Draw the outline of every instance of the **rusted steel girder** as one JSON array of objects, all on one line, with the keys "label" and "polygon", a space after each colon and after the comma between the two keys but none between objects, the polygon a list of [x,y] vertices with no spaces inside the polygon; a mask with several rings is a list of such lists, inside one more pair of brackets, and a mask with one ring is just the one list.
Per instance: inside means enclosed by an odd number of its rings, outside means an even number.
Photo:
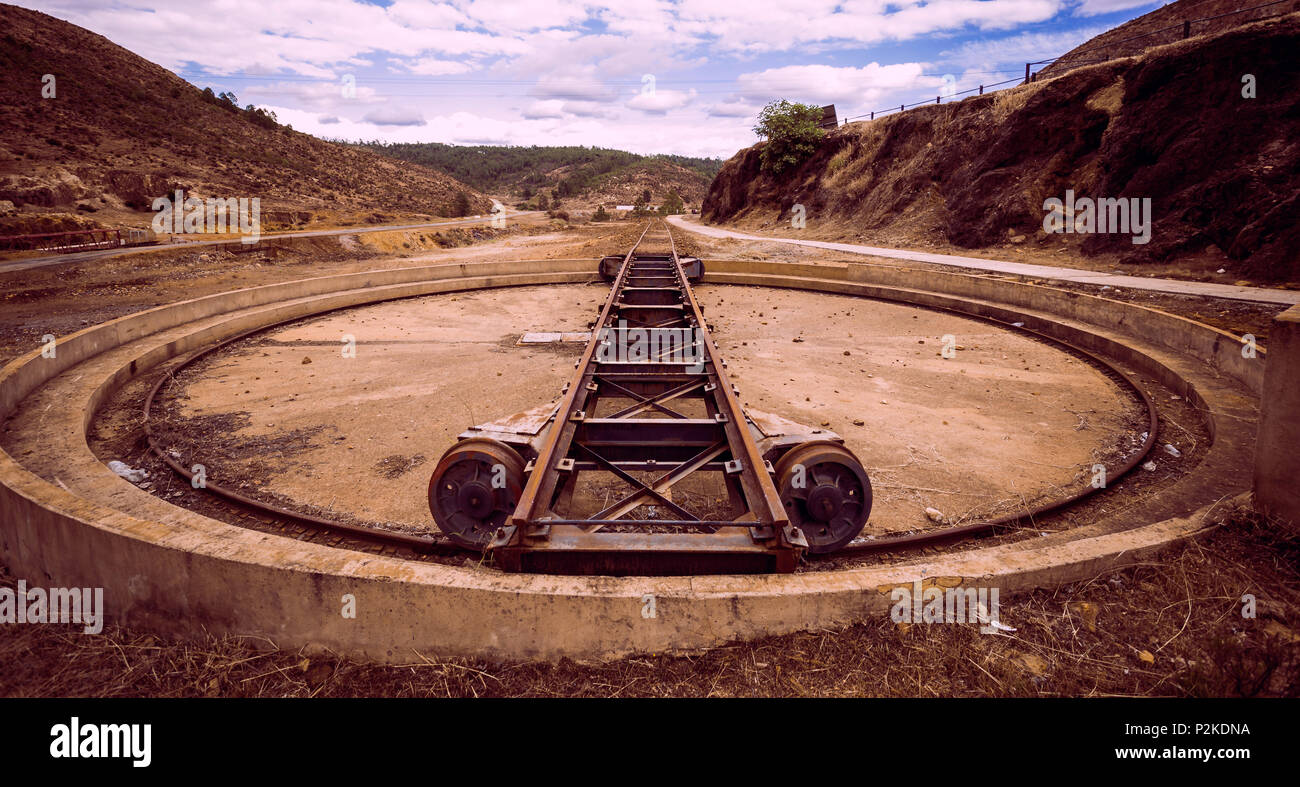
[{"label": "rusted steel girder", "polygon": [[460,545],[484,549],[505,570],[556,573],[635,575],[792,572],[804,551],[833,552],[859,533],[869,514],[871,494],[865,472],[837,435],[743,408],[690,285],[705,273],[699,259],[679,258],[669,230],[650,224],[627,255],[602,259],[599,271],[613,286],[559,402],[470,429],[442,458],[430,482],[430,505],[439,527]]},{"label": "rusted steel girder", "polygon": [[[640,251],[652,233],[652,224],[618,266],[611,291],[531,470],[516,509],[487,547],[504,569],[572,573],[694,573],[702,571],[792,571],[806,545],[801,532],[790,526],[767,464],[763,460],[690,287],[690,279],[703,273],[697,259],[683,264],[666,229],[661,232],[666,254]],[[722,480],[730,505],[725,516],[702,517],[672,499],[673,487],[701,472]],[[605,472],[623,481],[632,490],[594,513],[577,515],[573,500],[582,472]],[[665,518],[634,513],[663,509]]]}]

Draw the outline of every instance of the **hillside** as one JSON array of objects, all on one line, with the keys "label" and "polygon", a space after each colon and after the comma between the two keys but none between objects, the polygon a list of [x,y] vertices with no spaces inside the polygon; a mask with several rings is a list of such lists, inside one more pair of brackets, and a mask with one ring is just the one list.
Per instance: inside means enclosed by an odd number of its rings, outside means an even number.
[{"label": "hillside", "polygon": [[[968,249],[1031,242],[1039,247],[1134,264],[1200,259],[1263,279],[1300,281],[1300,226],[1293,217],[1300,206],[1300,71],[1294,67],[1294,54],[1300,42],[1300,13],[1148,50],[1143,56],[1090,65],[1013,89],[845,126],[831,133],[808,162],[776,179],[759,172],[759,145],[743,150],[724,164],[701,209],[704,220],[755,226],[789,219],[793,203],[806,206],[808,234],[902,245],[952,245]],[[1149,243],[1135,246],[1129,234],[1049,234],[1043,231],[1045,199],[1063,198],[1068,189],[1080,196],[1150,198],[1153,217]],[[1258,97],[1242,98],[1242,74],[1257,75]]]},{"label": "hillside", "polygon": [[1213,35],[1261,19],[1300,9],[1300,0],[1273,3],[1268,0],[1177,0],[1096,36],[1061,56],[1038,72],[1040,76],[1057,76],[1068,70],[1102,60],[1139,55],[1149,48],[1182,40],[1184,22],[1191,23],[1187,31],[1192,35]]},{"label": "hillside", "polygon": [[[35,11],[0,4],[0,188],[0,234],[43,231],[89,220],[104,225],[149,225],[152,200],[180,186],[195,197],[260,197],[265,226],[301,224],[312,218],[364,220],[378,212],[394,216],[445,216],[488,212],[492,205],[484,195],[440,172],[318,139],[280,125],[264,113],[246,110],[196,88],[170,72],[89,31]],[[43,74],[55,74],[56,97],[42,98]]]},{"label": "hillside", "polygon": [[362,147],[402,160],[425,165],[448,173],[482,191],[506,197],[512,201],[525,200],[540,192],[551,198],[552,190],[563,200],[575,199],[585,205],[632,204],[648,188],[655,203],[674,190],[688,204],[698,206],[722,164],[721,160],[668,155],[647,156],[617,150],[576,146],[459,146],[436,143],[365,143]]}]

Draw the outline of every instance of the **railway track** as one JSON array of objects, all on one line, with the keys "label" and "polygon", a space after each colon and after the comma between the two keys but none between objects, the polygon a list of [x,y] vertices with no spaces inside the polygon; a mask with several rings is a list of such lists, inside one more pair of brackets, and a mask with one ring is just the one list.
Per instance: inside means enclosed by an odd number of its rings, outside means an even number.
[{"label": "railway track", "polygon": [[[793,572],[805,551],[831,552],[858,534],[870,512],[871,488],[859,461],[836,439],[819,441],[810,428],[799,437],[766,434],[743,410],[690,285],[704,275],[699,259],[679,257],[666,223],[654,221],[625,256],[603,258],[599,270],[612,286],[575,374],[547,423],[536,430],[506,430],[493,423],[476,427],[442,457],[430,480],[429,499],[435,522],[459,544],[486,550],[505,570],[579,574],[671,574]],[[623,494],[609,505],[597,505],[582,489],[591,479],[622,482]],[[818,446],[801,454],[786,483],[774,465],[798,443]],[[708,500],[726,501],[708,511],[674,500],[674,491],[689,488]]]},{"label": "railway track", "polygon": [[[343,548],[416,557],[480,557],[510,571],[627,575],[788,572],[806,560],[898,551],[992,534],[1067,508],[1099,490],[1091,486],[1000,517],[885,538],[859,539],[871,510],[871,487],[866,470],[835,434],[743,409],[690,286],[705,275],[701,260],[679,256],[666,222],[651,221],[626,255],[603,258],[599,271],[612,287],[560,403],[472,427],[442,456],[429,481],[429,508],[445,538],[409,534],[287,509],[200,478],[160,443],[151,424],[152,407],[163,386],[179,372],[209,354],[275,326],[249,331],[190,355],[157,380],[144,400],[144,431],[151,451],[177,475],[231,505],[241,523]],[[1144,406],[1147,426],[1142,446],[1108,475],[1111,484],[1142,462],[1155,443],[1159,417],[1150,395],[1122,369],[1083,349],[1017,325],[961,313],[1053,345],[1099,368]],[[604,479],[625,489],[613,504],[597,503],[591,490]]]}]

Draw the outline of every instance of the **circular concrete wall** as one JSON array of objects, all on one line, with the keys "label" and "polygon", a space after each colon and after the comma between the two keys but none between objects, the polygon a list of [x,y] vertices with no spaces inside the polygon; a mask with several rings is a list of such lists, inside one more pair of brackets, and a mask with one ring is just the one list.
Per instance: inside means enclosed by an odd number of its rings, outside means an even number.
[{"label": "circular concrete wall", "polygon": [[[241,529],[169,504],[118,478],[90,453],[85,430],[96,408],[117,386],[171,358],[249,329],[358,304],[456,290],[593,280],[596,260],[435,266],[317,278],[214,295],[124,317],[61,339],[52,359],[35,350],[0,371],[0,413],[15,423],[45,407],[40,475],[7,453],[0,454],[0,553],[16,575],[47,586],[104,586],[109,617],[167,632],[209,631],[267,637],[282,647],[318,646],[359,657],[403,662],[412,652],[516,658],[601,657],[704,647],[735,639],[847,624],[888,612],[890,588],[911,583],[996,586],[1004,593],[1089,577],[1107,567],[1134,560],[1198,529],[1214,502],[1248,489],[1258,370],[1232,360],[1232,336],[1162,312],[1064,291],[955,274],[924,274],[866,265],[787,265],[722,260],[707,264],[709,281],[818,290],[900,301],[1015,322],[1116,358],[1130,369],[1182,392],[1207,412],[1215,442],[1198,467],[1138,511],[1048,537],[863,568],[792,575],[625,578],[504,574],[351,552]],[[356,618],[343,617],[344,597],[355,598]],[[643,616],[646,595],[656,598],[654,617]]]}]

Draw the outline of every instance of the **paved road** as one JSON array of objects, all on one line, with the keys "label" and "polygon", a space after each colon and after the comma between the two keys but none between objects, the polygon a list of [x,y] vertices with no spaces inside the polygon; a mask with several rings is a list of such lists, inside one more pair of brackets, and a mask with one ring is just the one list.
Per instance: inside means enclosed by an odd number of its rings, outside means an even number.
[{"label": "paved road", "polygon": [[849,253],[876,256],[993,272],[1103,286],[1119,287],[1187,295],[1194,295],[1284,305],[1300,305],[1300,291],[1283,290],[1132,276],[1102,272],[960,256],[831,242],[759,236],[708,226],[685,220],[684,216],[670,216],[667,220],[682,229],[711,237],[761,241],[819,248]]},{"label": "paved road", "polygon": [[[118,248],[16,259],[9,261],[0,261],[0,273],[18,271],[60,264],[111,257],[125,254],[169,250],[185,249],[228,244],[238,239],[167,243],[163,243],[157,246]],[[290,238],[304,238],[358,234],[383,231],[399,231],[491,222],[492,216],[429,223],[398,225],[379,225],[351,228],[270,234],[263,234],[259,240],[272,240]],[[541,211],[508,212],[508,220],[538,215]]]}]

